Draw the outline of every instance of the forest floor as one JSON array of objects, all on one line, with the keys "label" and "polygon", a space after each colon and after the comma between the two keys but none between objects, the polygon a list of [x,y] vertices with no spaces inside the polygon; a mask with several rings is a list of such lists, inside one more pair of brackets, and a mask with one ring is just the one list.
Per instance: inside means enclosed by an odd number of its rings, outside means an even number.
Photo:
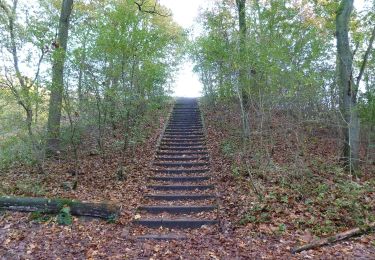
[{"label": "forest floor", "polygon": [[[369,234],[331,245],[293,255],[289,251],[297,245],[310,242],[317,236],[324,236],[354,227],[354,222],[345,226],[338,220],[328,225],[324,216],[324,205],[328,205],[330,198],[326,191],[319,193],[322,198],[319,202],[312,201],[310,206],[297,200],[290,188],[271,178],[264,178],[263,183],[264,200],[260,202],[250,185],[249,176],[237,173],[235,156],[227,156],[223,150],[223,142],[230,139],[230,131],[217,125],[225,110],[204,111],[212,169],[218,197],[220,225],[217,229],[200,228],[199,232],[193,231],[186,241],[138,241],[132,235],[132,221],[137,207],[141,205],[142,194],[146,189],[147,179],[158,139],[162,132],[166,117],[160,116],[157,127],[149,126],[152,132],[146,141],[138,146],[126,158],[127,179],[123,181],[116,180],[116,171],[121,159],[118,152],[108,150],[104,159],[98,154],[88,152],[80,158],[78,190],[65,191],[61,184],[75,179],[71,174],[72,162],[65,160],[48,161],[46,165],[47,175],[32,174],[27,168],[13,169],[1,175],[1,194],[69,198],[88,201],[108,201],[121,205],[121,213],[117,222],[111,223],[101,220],[75,217],[72,226],[61,226],[56,223],[55,218],[49,218],[43,222],[34,220],[29,213],[0,212],[0,259],[167,259],[343,259],[375,259],[375,234]],[[307,152],[316,153],[323,152],[320,157],[330,163],[332,143],[321,140],[318,148],[310,147]],[[369,189],[359,195],[369,204],[367,212],[374,213],[375,193],[373,189]],[[362,186],[375,182],[365,174],[359,182]],[[277,140],[279,146],[287,146],[285,139],[281,138]],[[322,179],[327,186],[332,185],[333,179]],[[326,136],[323,132],[314,138],[323,140]],[[345,214],[344,210],[335,213]],[[232,123],[237,124],[236,117]],[[286,156],[284,151],[280,156]],[[323,190],[328,187],[321,186]]]}]

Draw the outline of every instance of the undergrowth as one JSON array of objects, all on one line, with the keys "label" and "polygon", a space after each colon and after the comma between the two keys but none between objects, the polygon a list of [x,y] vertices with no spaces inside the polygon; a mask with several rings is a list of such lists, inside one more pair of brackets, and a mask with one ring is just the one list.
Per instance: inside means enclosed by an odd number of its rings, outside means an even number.
[{"label": "undergrowth", "polygon": [[[303,230],[309,229],[315,236],[325,236],[351,227],[364,226],[369,223],[375,221],[375,177],[366,167],[358,179],[348,175],[340,164],[336,152],[339,148],[335,140],[330,140],[332,131],[328,126],[322,125],[315,132],[311,125],[302,125],[284,116],[273,116],[268,123],[269,129],[253,133],[248,145],[244,143],[238,130],[240,121],[239,115],[234,107],[228,108],[216,107],[206,109],[210,122],[225,137],[220,142],[220,150],[222,155],[232,162],[231,172],[236,182],[253,182],[263,195],[253,202],[238,219],[238,224],[245,225],[249,223],[258,224],[271,224],[278,223],[280,232],[284,232],[289,228]],[[298,125],[293,129],[289,129],[291,125]],[[284,220],[281,224],[280,219]]]}]

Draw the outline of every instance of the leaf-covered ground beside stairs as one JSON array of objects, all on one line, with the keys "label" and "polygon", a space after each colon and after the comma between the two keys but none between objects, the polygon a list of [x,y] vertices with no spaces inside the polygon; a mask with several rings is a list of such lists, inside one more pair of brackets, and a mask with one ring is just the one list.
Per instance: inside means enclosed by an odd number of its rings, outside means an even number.
[{"label": "leaf-covered ground beside stairs", "polygon": [[[275,163],[270,167],[265,167],[257,157],[261,145],[258,137],[254,138],[249,160],[252,177],[240,162],[246,155],[241,154],[241,139],[237,139],[241,120],[235,107],[229,107],[224,105],[205,110],[205,115],[214,168],[218,178],[218,188],[221,199],[221,213],[224,235],[227,231],[241,244],[246,241],[253,240],[245,246],[251,248],[255,243],[260,243],[259,249],[264,249],[262,256],[266,258],[291,258],[290,249],[298,245],[307,243],[319,237],[323,237],[355,227],[358,221],[373,220],[375,213],[374,167],[364,168],[362,178],[352,183],[343,181],[347,176],[343,176],[339,166],[335,160],[337,147],[329,129],[320,128],[314,129],[315,133],[305,138],[314,138],[314,142],[308,142],[303,158],[307,163],[306,169],[313,173],[308,175],[313,183],[305,183],[300,180],[292,181],[296,176],[287,176],[292,172],[290,159],[296,150],[293,137],[285,138],[279,133],[285,131],[284,120],[282,116],[274,118],[272,136],[276,145],[272,159]],[[375,257],[375,234],[370,234],[343,242],[294,255],[295,258],[366,258],[370,259]],[[260,202],[251,185],[251,178],[265,198]],[[346,200],[356,205],[352,207],[338,203]],[[358,216],[353,212],[347,212],[352,209],[358,209]],[[309,188],[318,188],[318,191],[310,192]],[[306,188],[306,194],[301,195]],[[335,176],[334,170],[339,171]],[[289,169],[283,172],[283,168]]]},{"label": "leaf-covered ground beside stairs", "polygon": [[[219,216],[221,223],[218,229],[206,228],[192,230],[187,240],[166,242],[154,241],[137,241],[132,235],[131,221],[135,214],[135,209],[141,204],[140,200],[147,184],[147,180],[157,141],[162,130],[166,118],[161,118],[158,127],[154,129],[148,140],[142,145],[137,146],[133,158],[127,157],[126,161],[128,176],[126,181],[117,181],[115,175],[119,158],[118,154],[108,151],[105,162],[97,155],[88,155],[81,159],[81,172],[78,191],[64,191],[60,184],[73,178],[69,172],[72,166],[61,161],[49,162],[48,169],[54,173],[46,177],[31,175],[23,171],[8,173],[1,184],[14,195],[25,195],[74,198],[82,200],[95,201],[109,200],[122,206],[120,219],[115,223],[108,223],[103,220],[76,218],[71,226],[58,226],[53,218],[41,224],[31,219],[31,214],[6,212],[0,212],[0,254],[3,259],[106,259],[142,258],[151,259],[281,259],[332,258],[354,258],[371,259],[375,254],[374,235],[367,235],[344,242],[295,255],[290,255],[290,249],[297,244],[311,241],[318,232],[329,234],[332,230],[315,230],[319,225],[326,228],[333,226],[318,222],[325,218],[317,218],[323,210],[308,207],[304,204],[298,203],[290,189],[275,182],[272,178],[264,182],[267,186],[263,204],[257,202],[257,197],[250,187],[248,177],[240,174],[241,169],[236,169],[236,158],[224,156],[223,143],[230,138],[230,132],[224,128],[218,127],[218,122],[233,117],[227,126],[236,125],[238,117],[231,115],[226,115],[225,110],[205,111],[205,119],[208,135],[208,141],[219,205]],[[315,207],[326,204],[326,194],[321,190],[322,201],[313,202]],[[314,218],[316,222],[298,226],[298,219],[305,223]],[[374,201],[374,193],[369,191],[365,196]],[[338,223],[333,227],[343,231],[346,227]],[[285,151],[282,158],[277,158],[282,162],[286,157]],[[39,186],[27,186],[31,183],[39,183]],[[287,145],[280,140],[280,146]]]}]

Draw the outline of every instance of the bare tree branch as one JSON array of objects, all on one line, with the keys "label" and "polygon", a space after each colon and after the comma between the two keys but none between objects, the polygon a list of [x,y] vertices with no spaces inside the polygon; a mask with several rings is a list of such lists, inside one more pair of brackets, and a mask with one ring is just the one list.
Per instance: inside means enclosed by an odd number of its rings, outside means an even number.
[{"label": "bare tree branch", "polygon": [[158,4],[157,0],[152,6],[146,6],[147,2],[147,0],[141,0],[139,1],[134,1],[134,2],[137,6],[139,11],[141,12],[158,15],[164,17],[169,17],[172,15],[167,13],[162,13],[157,10]]},{"label": "bare tree branch", "polygon": [[365,53],[363,59],[360,70],[359,74],[357,78],[356,86],[358,86],[361,80],[365,70],[368,60],[370,53],[371,52],[373,43],[375,39],[375,26],[374,26],[369,42],[369,44]]},{"label": "bare tree branch", "polygon": [[17,0],[13,0],[13,5],[11,8],[2,0],[0,0],[0,6],[4,11],[8,19],[8,27],[11,43],[11,52],[13,59],[13,63],[16,73],[16,75],[20,83],[23,88],[25,86],[25,82],[21,74],[19,67],[18,55],[15,32],[14,31],[14,27],[15,23],[14,22],[16,15],[16,11],[18,2]]},{"label": "bare tree branch", "polygon": [[355,56],[359,48],[360,42],[358,42],[360,41],[356,42],[355,47],[353,51],[352,58],[354,59]]},{"label": "bare tree branch", "polygon": [[30,87],[34,86],[35,83],[39,76],[41,64],[43,60],[45,53],[45,52],[42,48],[42,52],[38,62],[37,69],[35,76],[30,85]]}]

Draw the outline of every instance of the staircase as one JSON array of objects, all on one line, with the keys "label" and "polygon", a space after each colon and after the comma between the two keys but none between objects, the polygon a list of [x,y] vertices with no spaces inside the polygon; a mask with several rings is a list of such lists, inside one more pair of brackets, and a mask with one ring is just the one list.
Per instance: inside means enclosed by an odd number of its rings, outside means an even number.
[{"label": "staircase", "polygon": [[211,181],[209,156],[206,145],[201,116],[196,99],[183,98],[177,100],[160,143],[153,163],[152,176],[149,176],[149,184],[146,193],[143,198],[144,205],[137,209],[138,214],[134,224],[142,228],[138,239],[154,239],[161,240],[182,239],[186,238],[185,234],[192,228],[196,229],[204,226],[218,224],[217,219],[214,186]]}]

